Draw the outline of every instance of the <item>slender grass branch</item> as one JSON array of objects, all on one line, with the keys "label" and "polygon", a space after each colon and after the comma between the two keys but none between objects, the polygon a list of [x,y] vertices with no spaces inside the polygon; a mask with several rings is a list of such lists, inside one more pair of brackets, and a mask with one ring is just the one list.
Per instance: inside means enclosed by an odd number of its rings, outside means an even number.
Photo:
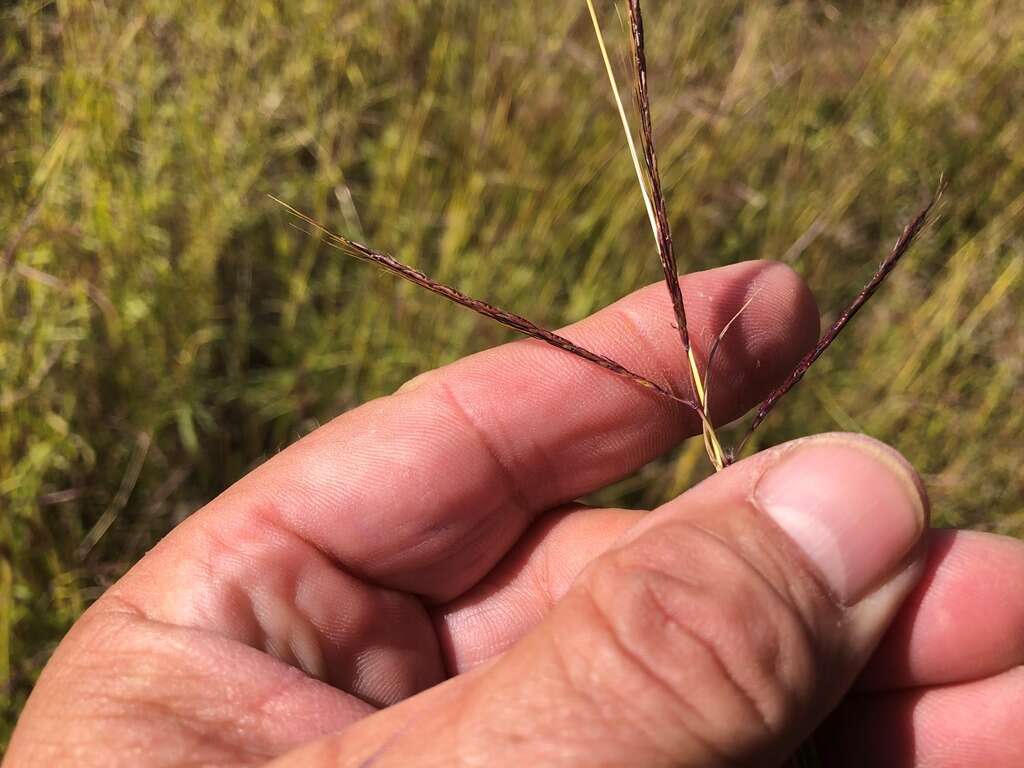
[{"label": "slender grass branch", "polygon": [[[707,361],[705,368],[705,378],[703,384],[704,391],[710,395],[712,381],[713,365],[717,355],[720,350],[722,341],[733,325],[754,301],[761,290],[757,290],[732,317],[723,327],[714,340],[709,350]],[[705,406],[706,413],[710,416],[710,401]]]},{"label": "slender grass branch", "polygon": [[677,395],[667,388],[605,356],[587,349],[516,314],[469,296],[454,288],[439,282],[388,254],[381,252],[332,232],[308,216],[274,196],[268,196],[313,230],[309,234],[319,234],[330,245],[348,254],[365,261],[371,262],[391,273],[529,337],[536,339],[595,364],[614,374],[632,381],[701,414],[700,407],[692,401]]},{"label": "slender grass branch", "polygon": [[746,434],[735,451],[738,454],[755,431],[760,426],[782,398],[797,385],[811,367],[831,345],[859,311],[871,298],[901,260],[909,251],[920,233],[929,222],[929,217],[944,192],[947,183],[941,178],[937,190],[925,205],[905,227],[888,255],[882,262],[868,282],[842,312],[809,353],[803,357],[785,380],[759,406]]}]

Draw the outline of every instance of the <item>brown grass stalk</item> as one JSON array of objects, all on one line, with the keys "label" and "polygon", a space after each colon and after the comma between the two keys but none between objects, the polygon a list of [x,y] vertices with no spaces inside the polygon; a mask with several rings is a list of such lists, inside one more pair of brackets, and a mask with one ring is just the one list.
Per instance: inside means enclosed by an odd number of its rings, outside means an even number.
[{"label": "brown grass stalk", "polygon": [[424,273],[386,254],[332,232],[311,218],[274,196],[269,196],[294,216],[309,226],[332,246],[359,259],[371,262],[389,272],[531,338],[538,340],[588,361],[610,372],[656,392],[699,413],[701,409],[692,401],[677,395],[669,389],[605,356],[587,349],[518,315],[467,295],[456,289],[431,278]]},{"label": "brown grass stalk", "polygon": [[658,252],[667,289],[670,294],[677,327],[684,351],[689,356],[690,342],[682,293],[679,284],[678,268],[657,159],[651,115],[643,20],[639,0],[628,0],[629,21],[634,75],[634,94],[640,117],[640,130],[641,146],[655,214]]},{"label": "brown grass stalk", "polygon": [[781,385],[771,392],[758,408],[746,434],[737,449],[737,454],[753,433],[759,427],[781,399],[797,385],[811,367],[832,344],[843,330],[870,299],[911,248],[917,237],[928,223],[931,214],[945,189],[945,181],[941,179],[938,188],[927,203],[905,227],[888,256],[884,259],[871,278],[820,339],[809,353],[803,357]]}]

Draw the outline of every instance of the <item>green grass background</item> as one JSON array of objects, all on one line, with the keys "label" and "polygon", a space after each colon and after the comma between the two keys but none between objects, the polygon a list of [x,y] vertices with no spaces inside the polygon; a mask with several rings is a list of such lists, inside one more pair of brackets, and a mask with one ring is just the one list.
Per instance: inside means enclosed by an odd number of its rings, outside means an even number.
[{"label": "green grass background", "polygon": [[[255,0],[247,3],[156,0],[14,0],[0,14],[0,747],[47,655],[78,614],[166,531],[260,461],[336,414],[424,370],[510,338],[502,329],[326,248],[293,228],[267,192],[452,284],[552,326],[579,318],[658,276],[657,260],[582,2]],[[1018,2],[763,2],[651,0],[647,5],[654,117],[681,267],[689,271],[751,258],[785,259],[807,278],[829,320],[862,284],[943,172],[951,183],[940,218],[872,304],[758,434],[760,446],[828,428],[864,431],[898,446],[926,475],[939,523],[1024,532],[1024,408],[1024,11]],[[602,495],[605,502],[655,504],[707,472],[700,445],[685,447]],[[625,52],[624,32],[605,1],[605,24],[615,52]]]}]

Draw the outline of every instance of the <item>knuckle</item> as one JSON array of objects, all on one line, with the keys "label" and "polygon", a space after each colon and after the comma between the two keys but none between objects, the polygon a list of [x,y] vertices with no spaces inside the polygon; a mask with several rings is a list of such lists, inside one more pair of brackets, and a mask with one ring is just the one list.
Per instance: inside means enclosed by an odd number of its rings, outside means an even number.
[{"label": "knuckle", "polygon": [[[777,587],[747,558],[713,535],[689,528],[666,535],[660,530],[600,559],[582,582],[603,622],[608,639],[624,669],[667,699],[682,726],[707,745],[725,754],[737,747],[737,724],[744,730],[740,744],[775,736],[794,713],[812,676],[816,656],[807,623],[787,589]],[[677,550],[668,557],[663,549]]]}]

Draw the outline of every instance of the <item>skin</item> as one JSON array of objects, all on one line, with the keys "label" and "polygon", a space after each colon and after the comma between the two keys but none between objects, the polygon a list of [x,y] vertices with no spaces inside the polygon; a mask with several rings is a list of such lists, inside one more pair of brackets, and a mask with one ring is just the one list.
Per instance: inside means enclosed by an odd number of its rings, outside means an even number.
[{"label": "skin", "polygon": [[[677,405],[537,342],[518,341],[418,377],[396,393],[348,412],[268,461],[180,526],[89,609],[58,648],[26,706],[3,765],[298,765],[509,764],[768,765],[780,762],[832,711],[816,738],[828,765],[933,766],[1010,766],[1024,757],[1024,737],[1013,714],[1024,693],[1024,546],[1006,538],[971,532],[925,531],[890,586],[880,588],[869,634],[849,641],[858,607],[834,599],[815,572],[750,501],[750,491],[788,448],[748,459],[652,513],[583,507],[572,501],[629,474],[700,429],[696,418]],[[781,379],[817,338],[818,314],[812,296],[794,272],[779,264],[751,262],[685,277],[682,282],[697,353],[755,290],[758,294],[723,343],[711,410],[722,421],[742,415]],[[564,331],[568,337],[661,381],[686,381],[665,288],[653,285]],[[660,606],[650,600],[667,577],[691,585]]]}]

